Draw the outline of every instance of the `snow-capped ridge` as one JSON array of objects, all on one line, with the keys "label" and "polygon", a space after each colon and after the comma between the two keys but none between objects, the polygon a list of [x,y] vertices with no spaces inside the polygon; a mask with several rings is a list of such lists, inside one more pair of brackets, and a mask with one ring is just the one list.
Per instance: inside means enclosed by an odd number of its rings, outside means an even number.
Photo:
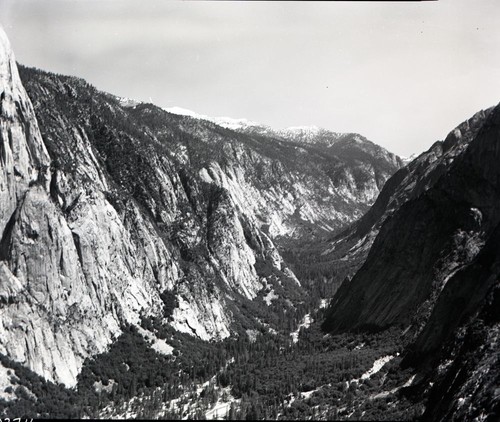
[{"label": "snow-capped ridge", "polygon": [[252,127],[266,127],[266,126],[256,122],[249,120],[245,118],[234,118],[222,116],[223,117],[212,117],[202,114],[197,113],[191,110],[176,106],[173,107],[163,108],[163,110],[173,114],[181,115],[203,120],[209,121],[225,128],[234,130],[238,130],[247,128]]},{"label": "snow-capped ridge", "polygon": [[161,108],[165,111],[169,113],[174,114],[185,116],[206,120],[210,119],[208,116],[199,114],[191,110],[182,107],[174,106],[175,107]]},{"label": "snow-capped ridge", "polygon": [[256,127],[265,126],[259,123],[243,118],[218,117],[217,117],[210,120],[213,122],[223,127],[234,130],[247,128],[250,127]]},{"label": "snow-capped ridge", "polygon": [[345,134],[331,131],[314,125],[310,126],[305,125],[299,126],[293,126],[281,129],[275,129],[270,126],[244,118],[220,117],[212,117],[202,114],[197,113],[191,110],[175,106],[162,109],[168,112],[179,115],[186,116],[211,122],[228,129],[253,133],[257,133],[277,136],[286,140],[297,142],[304,142],[308,143],[315,142],[318,136],[323,135],[329,139],[329,144],[339,139]]}]

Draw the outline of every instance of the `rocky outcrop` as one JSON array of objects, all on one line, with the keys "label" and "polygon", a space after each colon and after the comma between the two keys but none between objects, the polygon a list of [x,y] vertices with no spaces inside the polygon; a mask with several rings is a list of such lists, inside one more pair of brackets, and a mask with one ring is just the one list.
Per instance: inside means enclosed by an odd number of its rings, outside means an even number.
[{"label": "rocky outcrop", "polygon": [[493,108],[477,112],[473,117],[459,125],[448,135],[444,141],[439,141],[432,145],[430,149],[412,160],[394,174],[384,185],[375,202],[363,216],[340,233],[333,236],[322,248],[325,256],[341,257],[344,261],[364,261],[383,223],[396,211],[407,202],[417,197],[432,187],[450,168],[456,157],[463,153],[468,146],[470,141],[475,137]]},{"label": "rocky outcrop", "polygon": [[[500,222],[500,105],[476,115],[453,131],[443,143],[436,144],[388,182],[379,200],[356,228],[360,230],[374,230],[378,231],[365,263],[350,282],[344,283],[332,301],[329,314],[323,324],[325,330],[336,333],[349,330],[376,331],[395,326],[401,327],[404,348],[402,368],[412,367],[417,375],[411,386],[402,393],[412,400],[426,405],[424,420],[465,420],[494,418],[498,413],[498,382],[500,375],[498,360],[499,325],[500,317],[498,310]],[[413,172],[413,183],[404,183]]]},{"label": "rocky outcrop", "polygon": [[[443,287],[455,272],[472,262],[491,234],[498,216],[493,210],[499,197],[496,182],[497,176],[491,168],[498,142],[495,123],[498,110],[489,111],[480,113],[451,133],[443,144],[437,144],[398,173],[387,183],[389,192],[383,192],[380,199],[357,228],[366,232],[368,227],[381,227],[365,262],[351,282],[342,287],[332,304],[332,311],[324,326],[335,331],[355,328],[380,329],[393,325],[407,325],[413,322],[422,326]],[[373,215],[381,215],[373,224],[365,224],[374,219]]]},{"label": "rocky outcrop", "polygon": [[424,417],[430,420],[470,420],[478,418],[496,418],[499,408],[498,385],[500,374],[498,355],[500,324],[500,247],[500,214],[499,209],[500,187],[500,175],[497,164],[500,157],[500,107],[497,106],[457,165],[443,183],[450,187],[454,185],[453,196],[457,196],[456,188],[460,186],[468,200],[475,206],[470,209],[473,228],[465,229],[464,238],[453,257],[459,256],[465,251],[470,255],[466,261],[453,269],[452,273],[446,278],[425,325],[414,341],[408,346],[403,365],[417,367],[425,374],[419,383],[422,389],[431,380],[434,385],[429,392],[429,399]]},{"label": "rocky outcrop", "polygon": [[[2,35],[2,143],[2,177],[1,304],[0,351],[15,360],[23,363],[47,379],[74,385],[84,358],[104,351],[108,344],[119,334],[123,323],[137,323],[141,314],[160,314],[163,307],[159,294],[167,289],[173,289],[183,273],[156,228],[137,203],[131,201],[123,205],[126,212],[120,215],[112,204],[114,198],[109,188],[110,180],[106,170],[101,167],[86,133],[64,121],[64,117],[55,113],[49,116],[55,120],[58,139],[65,143],[58,155],[50,157],[40,134],[33,109],[20,81],[15,62],[4,35]],[[215,292],[194,298],[199,291],[179,285],[178,290],[184,300],[174,315],[175,327],[204,338],[221,338],[229,335],[230,318],[221,311],[222,293]],[[193,331],[189,328],[189,318],[200,321]],[[185,303],[189,304],[188,316],[183,310]],[[73,93],[68,87],[60,86],[66,92]]]},{"label": "rocky outcrop", "polygon": [[[377,197],[385,182],[403,163],[400,158],[358,134],[352,133],[339,133],[316,127],[297,127],[280,130],[242,119],[212,118],[177,108],[165,109],[183,116],[178,118],[189,122],[192,128],[206,125],[208,121],[234,130],[233,135],[247,146],[252,146],[252,153],[258,152],[260,157],[251,156],[245,159],[246,151],[235,143],[223,147],[228,153],[232,147],[238,149],[232,153],[239,161],[232,161],[232,167],[223,169],[224,173],[236,167],[247,181],[245,188],[257,188],[250,203],[255,203],[263,193],[265,201],[257,201],[260,210],[270,201],[268,218],[265,224],[270,224],[272,236],[283,236],[297,239],[305,235],[309,238],[320,234],[324,235],[342,228],[346,223],[354,221],[364,213]],[[249,172],[248,166],[257,159],[259,168],[266,172]],[[267,182],[272,181],[276,191],[265,184],[254,185],[263,176]],[[265,161],[270,158],[273,166]]]},{"label": "rocky outcrop", "polygon": [[0,189],[0,229],[3,234],[16,210],[18,201],[24,196],[30,185],[38,182],[43,185],[47,183],[50,160],[37,127],[32,106],[21,83],[14,57],[11,51],[5,34],[1,31],[0,36],[0,114],[1,118],[0,137],[1,180]]}]

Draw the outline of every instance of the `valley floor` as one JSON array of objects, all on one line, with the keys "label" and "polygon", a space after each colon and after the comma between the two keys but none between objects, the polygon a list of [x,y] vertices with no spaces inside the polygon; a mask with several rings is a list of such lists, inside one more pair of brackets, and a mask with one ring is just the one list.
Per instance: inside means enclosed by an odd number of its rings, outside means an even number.
[{"label": "valley floor", "polygon": [[171,331],[155,334],[163,336],[174,350],[172,354],[154,352],[141,330],[131,326],[106,353],[87,363],[79,378],[77,389],[69,390],[60,385],[45,382],[25,368],[3,359],[2,364],[11,374],[12,391],[17,400],[5,396],[0,400],[4,415],[75,418],[218,419],[327,420],[411,420],[423,414],[423,405],[411,403],[404,394],[413,381],[414,375],[399,368],[401,346],[398,344],[401,333],[394,330],[376,334],[330,336],[322,333],[317,322],[322,320],[324,307],[306,315],[296,331],[287,336],[282,333],[270,333],[265,330],[218,343],[205,342]]}]

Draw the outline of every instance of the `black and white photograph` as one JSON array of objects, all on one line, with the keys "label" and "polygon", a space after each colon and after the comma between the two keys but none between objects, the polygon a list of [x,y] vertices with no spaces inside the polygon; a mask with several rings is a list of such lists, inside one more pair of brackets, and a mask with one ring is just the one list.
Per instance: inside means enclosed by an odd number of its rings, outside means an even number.
[{"label": "black and white photograph", "polygon": [[500,420],[500,0],[362,1],[0,0],[0,422],[47,420],[214,420],[453,421],[494,422]]}]

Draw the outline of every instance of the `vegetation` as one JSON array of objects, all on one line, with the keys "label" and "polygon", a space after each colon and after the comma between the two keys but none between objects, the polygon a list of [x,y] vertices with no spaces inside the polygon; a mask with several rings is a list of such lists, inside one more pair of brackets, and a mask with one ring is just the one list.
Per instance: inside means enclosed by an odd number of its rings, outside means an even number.
[{"label": "vegetation", "polygon": [[[392,419],[411,419],[421,411],[405,398],[394,393],[375,400],[369,398],[379,393],[402,385],[411,376],[409,372],[401,371],[398,364],[389,365],[381,372],[363,381],[353,382],[371,367],[374,361],[384,355],[394,355],[399,350],[397,333],[389,331],[377,334],[325,336],[316,324],[300,332],[300,341],[294,344],[288,336],[261,331],[254,339],[244,334],[218,343],[205,342],[175,331],[159,319],[143,318],[141,326],[174,347],[173,354],[165,356],[155,352],[134,326],[128,326],[107,352],[87,360],[79,377],[77,389],[73,390],[46,381],[22,366],[2,357],[2,365],[14,370],[18,378],[16,389],[17,400],[13,402],[0,401],[0,415],[5,416],[21,414],[38,418],[53,417],[71,418],[107,416],[106,406],[146,418],[180,418],[188,414],[193,418],[203,418],[206,411],[225,395],[229,394],[235,401],[226,416],[230,419],[279,419],[344,418],[351,413],[357,418],[374,419],[390,415]],[[320,320],[323,311],[314,316]],[[178,403],[173,408],[169,403]]]},{"label": "vegetation", "polygon": [[[290,334],[308,312],[318,322],[323,319],[323,311],[315,312],[322,298],[333,296],[339,282],[352,273],[361,261],[343,261],[340,256],[318,253],[332,239],[325,238],[313,243],[281,242],[281,252],[287,264],[302,281],[305,289],[293,281],[286,268],[277,269],[263,253],[257,254],[256,271],[266,279],[267,287],[253,301],[234,293],[228,307],[234,318],[234,336],[221,342],[205,342],[172,329],[168,323],[177,304],[176,291],[162,291],[163,314],[155,318],[143,317],[139,326],[124,326],[122,335],[103,353],[85,361],[75,390],[48,382],[22,366],[2,356],[2,365],[15,371],[17,377],[9,391],[14,391],[17,398],[12,401],[0,399],[0,416],[24,415],[39,418],[73,418],[133,415],[142,418],[203,418],[210,407],[224,398],[234,401],[227,415],[229,419],[375,418],[383,414],[388,418],[411,419],[420,411],[396,391],[410,376],[396,366],[364,380],[358,380],[379,357],[399,352],[398,334],[390,331],[368,335],[324,336],[317,323],[300,333],[299,343],[292,342]],[[339,153],[350,165],[366,158],[361,151],[353,152],[343,146],[349,139],[335,148],[299,145],[263,136],[239,134],[208,123],[169,114],[150,104],[141,104],[133,108],[121,108],[116,98],[98,91],[84,81],[21,67],[21,76],[34,103],[45,144],[54,160],[52,171],[64,171],[70,185],[76,178],[91,190],[93,182],[77,171],[75,155],[83,151],[78,146],[85,142],[108,177],[110,188],[105,195],[125,222],[130,217],[127,204],[131,201],[144,211],[166,245],[176,254],[186,281],[202,278],[209,291],[214,285],[223,286],[215,272],[206,271],[216,231],[213,226],[218,210],[228,202],[227,190],[195,178],[191,175],[214,160],[225,167],[235,153],[244,151],[249,158],[261,154],[257,164],[247,166],[245,176],[254,180],[256,188],[271,188],[274,182],[293,183],[283,175],[294,173],[313,178],[321,177],[338,184],[343,174]],[[161,167],[175,190],[184,192],[175,204],[162,189],[157,171]],[[251,222],[243,216],[238,216],[248,245],[258,250],[259,241],[255,238]],[[171,356],[155,352],[142,329],[174,348]],[[71,213],[77,203],[78,198],[62,207],[66,214]],[[265,303],[264,297],[272,290],[275,294],[271,304]],[[310,154],[311,160],[296,159],[304,151]],[[51,193],[57,199],[57,183],[52,182]],[[372,397],[381,391],[390,392],[378,399]],[[196,236],[191,236],[190,227],[197,227]],[[162,212],[167,212],[170,218],[163,219]],[[363,183],[362,173],[356,176]]]}]

